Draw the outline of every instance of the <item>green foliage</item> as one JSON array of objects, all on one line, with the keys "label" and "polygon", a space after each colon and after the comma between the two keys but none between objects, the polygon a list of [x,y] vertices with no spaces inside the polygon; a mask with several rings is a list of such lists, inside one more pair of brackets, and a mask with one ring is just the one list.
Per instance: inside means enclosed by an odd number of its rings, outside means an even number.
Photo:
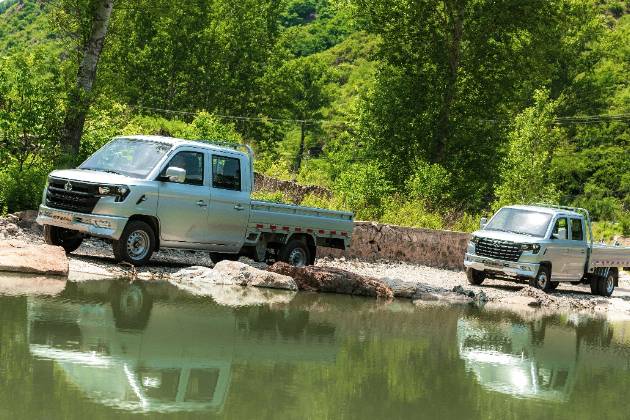
[{"label": "green foliage", "polygon": [[434,212],[429,211],[424,202],[419,200],[406,200],[397,195],[387,200],[385,205],[385,209],[380,219],[383,223],[414,227],[419,227],[433,229],[444,229],[444,223],[442,216]]},{"label": "green foliage", "polygon": [[371,220],[378,219],[382,214],[386,198],[393,190],[391,183],[387,180],[381,168],[374,163],[370,162],[350,165],[336,180],[332,190],[340,197],[346,208],[354,212],[356,216],[359,220]]},{"label": "green foliage", "polygon": [[270,201],[268,202],[281,203],[290,204],[290,202],[281,191],[254,191],[251,196],[253,200]]},{"label": "green foliage", "polygon": [[547,202],[554,203],[558,201],[559,195],[557,188],[551,181],[549,175],[549,167],[553,151],[560,142],[562,135],[560,129],[553,125],[553,120],[559,101],[550,101],[547,92],[537,90],[534,96],[535,105],[526,109],[515,118],[514,125],[508,136],[509,142],[507,155],[501,169],[501,181],[496,190],[497,199],[493,205],[495,210],[505,205],[522,203],[527,204],[539,202]]},{"label": "green foliage", "polygon": [[[95,0],[24,0],[0,2],[0,156],[3,202],[13,210],[37,205],[43,173],[52,167],[77,163],[118,134],[152,134],[253,144],[257,152],[256,169],[268,175],[333,189],[334,198],[305,197],[306,205],[353,210],[358,217],[411,226],[440,227],[469,231],[476,229],[478,212],[505,203],[544,200],[589,207],[595,219],[614,223],[618,232],[630,223],[630,129],[626,119],[575,122],[564,117],[630,113],[630,19],[626,2],[581,0],[490,1],[368,0],[207,1],[127,0],[116,1],[78,156],[60,159],[58,143],[72,75],[77,75],[77,48],[91,28]],[[28,195],[14,179],[37,185],[37,194]],[[166,112],[143,107],[190,111],[186,113]],[[303,133],[300,123],[283,119],[306,120]]]}]

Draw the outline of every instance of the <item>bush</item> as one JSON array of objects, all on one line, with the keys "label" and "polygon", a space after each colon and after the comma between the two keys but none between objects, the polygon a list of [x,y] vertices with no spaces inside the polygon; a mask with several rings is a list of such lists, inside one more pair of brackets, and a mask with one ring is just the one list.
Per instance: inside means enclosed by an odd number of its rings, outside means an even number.
[{"label": "bush", "polygon": [[426,205],[420,200],[404,201],[398,196],[394,196],[386,204],[382,215],[379,221],[383,223],[393,224],[402,226],[426,228],[431,229],[443,229],[444,225],[443,218],[439,214],[428,211]]},{"label": "bush", "polygon": [[253,200],[267,201],[269,202],[290,204],[290,202],[281,191],[256,191],[251,194],[252,201]]},{"label": "bush", "polygon": [[47,176],[52,166],[39,162],[29,167],[21,168],[18,164],[14,163],[0,171],[0,213],[11,213],[24,210],[37,209],[42,199],[42,193],[46,182]]},{"label": "bush", "polygon": [[377,164],[373,162],[350,165],[335,181],[333,188],[333,192],[339,196],[345,207],[355,212],[356,218],[362,220],[378,220],[383,212],[383,199],[388,198],[393,191],[392,183],[385,179],[383,172]]}]

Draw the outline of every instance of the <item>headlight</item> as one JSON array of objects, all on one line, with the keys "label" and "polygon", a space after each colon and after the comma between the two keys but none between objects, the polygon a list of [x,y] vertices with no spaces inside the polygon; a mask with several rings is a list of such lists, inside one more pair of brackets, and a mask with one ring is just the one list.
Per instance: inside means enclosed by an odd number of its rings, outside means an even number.
[{"label": "headlight", "polygon": [[479,242],[479,237],[478,237],[474,235],[473,235],[470,240],[471,243],[476,244]]},{"label": "headlight", "polygon": [[530,251],[534,253],[535,254],[539,252],[541,247],[540,246],[539,244],[534,244],[528,243],[526,244],[521,244],[520,246],[521,250],[526,251]]},{"label": "headlight", "polygon": [[122,202],[126,198],[130,191],[129,187],[122,185],[102,185],[98,187],[98,191],[99,195],[104,196],[114,196],[116,202]]}]

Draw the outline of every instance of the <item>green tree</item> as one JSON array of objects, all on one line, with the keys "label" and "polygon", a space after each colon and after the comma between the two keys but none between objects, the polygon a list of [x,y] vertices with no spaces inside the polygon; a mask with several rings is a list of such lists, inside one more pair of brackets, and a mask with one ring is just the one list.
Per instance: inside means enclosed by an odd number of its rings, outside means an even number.
[{"label": "green tree", "polygon": [[554,101],[549,99],[548,92],[539,90],[534,95],[535,105],[527,108],[516,117],[512,129],[508,135],[509,142],[507,155],[501,167],[501,180],[496,189],[496,200],[492,207],[497,209],[505,205],[516,204],[526,204],[538,202],[546,202],[557,203],[559,199],[558,189],[551,179],[550,174],[550,164],[553,152],[558,146],[562,138],[562,133],[559,127],[554,125],[554,117],[559,104],[558,100]]}]

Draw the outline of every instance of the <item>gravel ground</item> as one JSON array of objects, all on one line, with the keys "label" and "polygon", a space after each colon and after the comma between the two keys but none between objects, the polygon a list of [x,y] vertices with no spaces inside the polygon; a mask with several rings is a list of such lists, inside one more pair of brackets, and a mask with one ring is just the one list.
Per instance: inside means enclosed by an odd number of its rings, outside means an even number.
[{"label": "gravel ground", "polygon": [[[486,280],[482,286],[472,286],[468,284],[464,272],[447,270],[400,262],[368,262],[342,258],[337,259],[323,258],[317,260],[316,265],[343,269],[365,276],[395,279],[413,284],[438,293],[450,291],[458,285],[477,294],[484,292],[490,302],[507,302],[515,296],[523,296],[537,299],[541,305],[551,308],[569,308],[579,310],[602,310],[630,316],[630,273],[622,272],[618,286],[611,299],[591,295],[589,286],[583,285],[574,286],[568,283],[561,284],[555,292],[545,294],[522,283],[499,280]],[[134,271],[141,278],[146,279],[167,277],[171,273],[192,265],[212,267],[213,263],[206,252],[170,250],[163,250],[154,255],[149,265],[136,269],[130,266],[115,263],[110,244],[101,239],[87,239],[70,257],[70,280],[88,280],[97,278],[128,275]],[[41,228],[31,223],[24,224],[7,218],[0,218],[0,239],[19,239],[31,243],[43,243]],[[7,229],[8,223],[15,224]],[[248,262],[245,258],[240,260],[244,262]]]},{"label": "gravel ground", "polygon": [[612,298],[604,298],[600,296],[593,296],[590,292],[590,287],[586,285],[579,285],[575,286],[568,283],[563,283],[553,292],[546,294],[539,290],[533,289],[524,283],[512,281],[496,280],[487,280],[480,286],[469,285],[464,271],[451,271],[407,263],[395,262],[368,262],[346,259],[326,259],[317,260],[317,265],[321,266],[341,268],[359,274],[379,278],[395,278],[406,282],[410,282],[436,289],[452,290],[455,286],[462,286],[466,289],[471,290],[476,294],[484,292],[491,302],[506,302],[515,295],[535,298],[544,306],[555,308],[570,308],[580,310],[613,310],[630,316],[630,273],[623,271],[620,277],[619,286],[615,291]]}]

